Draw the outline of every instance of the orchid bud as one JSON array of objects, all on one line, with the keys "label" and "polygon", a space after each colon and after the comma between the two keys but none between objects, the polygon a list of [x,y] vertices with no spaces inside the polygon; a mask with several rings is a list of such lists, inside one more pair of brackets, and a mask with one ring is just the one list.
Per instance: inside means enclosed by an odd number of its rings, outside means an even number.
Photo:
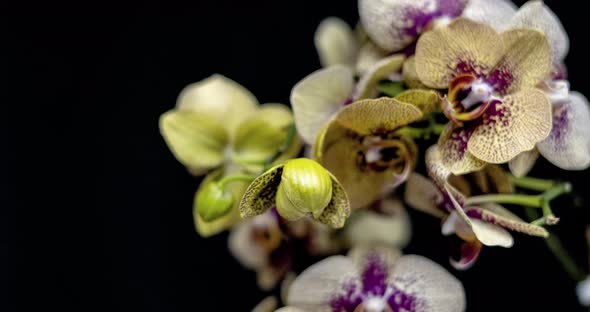
[{"label": "orchid bud", "polygon": [[204,221],[209,222],[217,219],[227,214],[231,209],[234,200],[232,194],[224,189],[219,183],[212,182],[205,185],[199,191],[196,196],[196,200],[197,212]]},{"label": "orchid bud", "polygon": [[316,162],[312,160],[303,158],[288,161],[284,166],[281,181],[278,187],[276,202],[277,210],[281,216],[289,220],[296,220],[302,218],[306,213],[311,213],[316,217],[320,215],[331,200],[332,194],[332,182],[329,173],[320,165]]}]

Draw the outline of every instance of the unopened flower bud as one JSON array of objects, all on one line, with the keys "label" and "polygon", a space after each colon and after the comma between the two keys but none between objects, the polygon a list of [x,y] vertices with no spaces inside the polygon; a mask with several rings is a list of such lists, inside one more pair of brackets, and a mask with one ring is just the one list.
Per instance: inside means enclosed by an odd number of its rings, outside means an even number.
[{"label": "unopened flower bud", "polygon": [[230,211],[234,200],[230,192],[224,190],[219,183],[212,182],[203,186],[201,190],[197,193],[196,198],[197,211],[204,221],[209,222],[222,217]]}]

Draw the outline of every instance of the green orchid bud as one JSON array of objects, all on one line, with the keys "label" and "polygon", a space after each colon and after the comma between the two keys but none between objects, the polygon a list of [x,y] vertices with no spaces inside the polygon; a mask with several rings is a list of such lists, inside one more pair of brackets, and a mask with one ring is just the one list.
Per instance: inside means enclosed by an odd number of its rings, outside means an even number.
[{"label": "green orchid bud", "polygon": [[336,228],[342,227],[350,213],[350,205],[346,194],[337,179],[315,161],[304,158],[288,160],[284,165],[275,166],[256,178],[248,187],[240,203],[240,213],[242,217],[249,217],[261,214],[271,207],[276,206],[277,212],[284,218],[288,220],[297,220],[309,214],[318,221]]},{"label": "green orchid bud", "polygon": [[281,216],[289,220],[296,220],[311,212],[315,218],[319,216],[330,201],[332,196],[332,182],[329,173],[320,165],[316,162],[312,160],[303,158],[288,161],[284,166],[280,184],[278,188],[276,202],[277,210]]},{"label": "green orchid bud", "polygon": [[234,200],[232,194],[224,189],[221,183],[211,182],[201,188],[196,196],[196,202],[197,212],[204,221],[209,222],[217,219],[227,214],[231,210]]}]

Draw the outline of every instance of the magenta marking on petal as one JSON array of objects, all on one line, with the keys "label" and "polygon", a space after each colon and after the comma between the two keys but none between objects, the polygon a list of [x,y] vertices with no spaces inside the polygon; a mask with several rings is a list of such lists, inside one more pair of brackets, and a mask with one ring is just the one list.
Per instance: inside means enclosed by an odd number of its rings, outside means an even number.
[{"label": "magenta marking on petal", "polygon": [[568,110],[569,106],[568,104],[560,106],[554,111],[553,120],[553,126],[549,136],[549,140],[551,140],[555,145],[561,146],[567,134],[567,130],[569,126]]},{"label": "magenta marking on petal", "polygon": [[510,126],[509,125],[509,118],[506,118],[511,115],[510,109],[505,105],[500,105],[503,103],[499,100],[492,100],[492,101],[483,116],[483,123],[486,125],[494,124],[500,122],[506,127]]},{"label": "magenta marking on petal", "polygon": [[554,66],[554,70],[552,73],[552,79],[555,80],[567,80],[568,78],[568,71],[567,66],[563,63]]},{"label": "magenta marking on petal", "polygon": [[[436,207],[441,210],[445,212],[449,213],[455,210],[455,206],[454,206],[449,194],[446,191],[438,189],[440,190],[442,195],[437,204],[436,202]],[[460,205],[463,205],[463,203],[459,202]]]},{"label": "magenta marking on petal", "polygon": [[415,55],[416,51],[416,46],[417,42],[414,42],[411,44],[403,50],[402,51],[403,54],[407,57],[409,57]]},{"label": "magenta marking on petal", "polygon": [[362,298],[357,295],[357,288],[354,282],[351,282],[344,284],[344,292],[341,294],[335,297],[330,300],[330,305],[333,312],[353,312],[358,305],[362,303]]},{"label": "magenta marking on petal", "polygon": [[475,219],[482,220],[483,218],[483,216],[480,210],[474,209],[467,209],[465,212],[468,217]]},{"label": "magenta marking on petal", "polygon": [[439,16],[457,17],[462,14],[463,11],[467,4],[467,0],[438,0]]},{"label": "magenta marking on petal", "polygon": [[493,87],[495,91],[501,94],[505,94],[506,90],[511,86],[514,80],[514,77],[510,71],[504,67],[496,69],[491,72],[485,80]]},{"label": "magenta marking on petal", "polygon": [[392,311],[396,312],[401,311],[416,311],[418,299],[413,295],[408,294],[400,290],[395,289],[391,295],[388,299],[388,304],[392,310]]},{"label": "magenta marking on petal", "polygon": [[371,254],[367,257],[365,267],[362,274],[363,294],[371,294],[375,296],[381,296],[385,293],[386,287],[386,282],[388,271],[387,265],[379,255],[375,254]]},{"label": "magenta marking on petal", "polygon": [[461,258],[458,262],[450,258],[450,262],[453,267],[458,270],[466,270],[472,267],[478,259],[482,249],[482,245],[477,241],[472,242],[467,242],[462,245],[461,250]]},{"label": "magenta marking on petal", "polygon": [[[433,11],[428,11],[424,8],[416,6],[409,6],[404,9],[403,20],[407,22],[411,26],[404,28],[402,33],[406,36],[413,38],[417,38],[428,26],[433,19],[441,17],[448,17],[452,18],[460,16],[467,3],[467,0],[437,0],[436,7]],[[395,21],[395,23],[399,23],[399,21]]]}]

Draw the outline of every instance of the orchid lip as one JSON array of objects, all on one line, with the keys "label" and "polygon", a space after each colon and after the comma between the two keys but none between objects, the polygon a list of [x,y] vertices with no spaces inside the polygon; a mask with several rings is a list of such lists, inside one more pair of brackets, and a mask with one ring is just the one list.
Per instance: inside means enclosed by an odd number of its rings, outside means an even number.
[{"label": "orchid lip", "polygon": [[458,75],[450,84],[448,96],[443,99],[443,110],[446,116],[457,125],[462,125],[462,122],[475,120],[481,117],[488,109],[492,102],[500,100],[494,94],[494,88],[487,82],[470,74]]}]

